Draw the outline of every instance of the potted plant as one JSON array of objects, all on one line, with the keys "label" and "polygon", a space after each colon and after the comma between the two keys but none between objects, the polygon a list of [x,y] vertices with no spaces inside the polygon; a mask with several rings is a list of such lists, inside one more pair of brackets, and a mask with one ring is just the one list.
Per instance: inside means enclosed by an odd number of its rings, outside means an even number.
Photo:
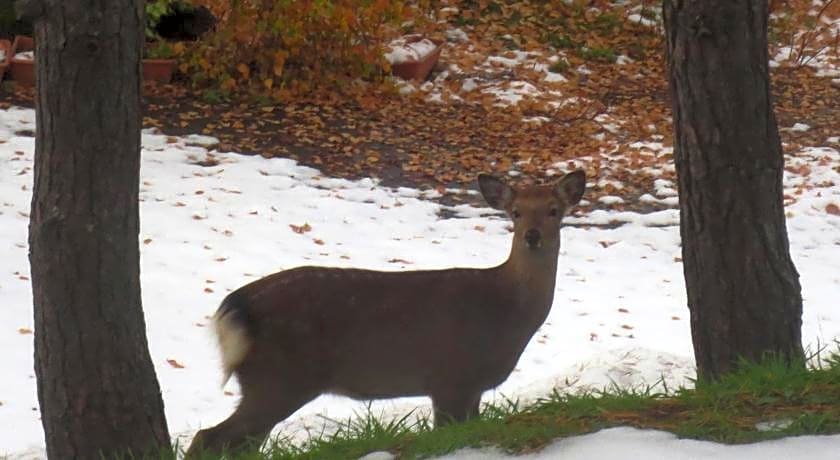
[{"label": "potted plant", "polygon": [[391,70],[392,74],[403,79],[421,81],[425,80],[435,65],[440,55],[442,48],[442,42],[429,39],[419,35],[407,35],[391,42],[388,46],[389,50],[385,55],[386,60],[391,64]]},{"label": "potted plant", "polygon": [[146,24],[145,30],[146,42],[144,49],[144,57],[142,61],[142,67],[143,79],[147,81],[156,81],[166,83],[170,82],[177,63],[174,58],[176,53],[173,47],[160,36],[157,29],[161,19],[174,12],[174,6],[179,0],[151,0],[145,2]]},{"label": "potted plant", "polygon": [[1,82],[9,65],[10,60],[13,54],[12,47],[12,43],[8,40],[2,39],[4,40],[0,40],[0,80]]},{"label": "potted plant", "polygon": [[27,86],[33,86],[35,83],[35,64],[34,55],[35,47],[34,38],[27,36],[17,35],[11,48],[11,56],[9,60],[9,67],[10,77],[18,83]]},{"label": "potted plant", "polygon": [[147,81],[156,81],[166,83],[170,82],[177,64],[175,57],[176,53],[175,47],[162,40],[158,40],[147,43],[144,54],[144,58],[142,62],[143,75],[143,79]]}]

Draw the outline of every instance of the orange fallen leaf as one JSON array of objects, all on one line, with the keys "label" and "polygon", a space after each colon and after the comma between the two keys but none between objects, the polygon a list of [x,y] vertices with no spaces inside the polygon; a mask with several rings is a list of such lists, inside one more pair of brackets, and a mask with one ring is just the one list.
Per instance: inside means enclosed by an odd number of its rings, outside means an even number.
[{"label": "orange fallen leaf", "polygon": [[826,212],[833,215],[840,216],[840,206],[837,205],[833,203],[831,203],[826,206]]},{"label": "orange fallen leaf", "polygon": [[302,234],[308,232],[312,230],[312,227],[307,223],[303,223],[305,224],[298,226],[300,225],[289,224],[289,226],[295,233]]},{"label": "orange fallen leaf", "polygon": [[23,327],[18,329],[18,333],[24,335],[33,333],[33,331],[29,328],[28,328]]}]

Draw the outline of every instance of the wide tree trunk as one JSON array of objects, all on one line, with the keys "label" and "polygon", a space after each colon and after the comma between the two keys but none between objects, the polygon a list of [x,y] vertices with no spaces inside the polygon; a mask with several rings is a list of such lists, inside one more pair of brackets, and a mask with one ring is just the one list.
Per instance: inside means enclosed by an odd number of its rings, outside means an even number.
[{"label": "wide tree trunk", "polygon": [[769,353],[789,359],[802,359],[801,330],[802,302],[798,274],[790,257],[783,205],[783,156],[771,99],[768,66],[767,33],[768,8],[765,0],[665,0],[663,5],[675,138],[675,157],[679,183],[683,261],[698,377],[711,380],[731,370],[738,359],[759,360]]},{"label": "wide tree trunk", "polygon": [[116,452],[155,453],[170,446],[160,390],[148,350],[139,286],[139,218],[138,199],[140,144],[140,67],[143,20],[142,0],[49,0],[36,10],[37,126],[35,153],[35,179],[30,228],[30,256],[34,302],[35,360],[38,392],[48,456],[53,459],[88,459],[113,458]]}]

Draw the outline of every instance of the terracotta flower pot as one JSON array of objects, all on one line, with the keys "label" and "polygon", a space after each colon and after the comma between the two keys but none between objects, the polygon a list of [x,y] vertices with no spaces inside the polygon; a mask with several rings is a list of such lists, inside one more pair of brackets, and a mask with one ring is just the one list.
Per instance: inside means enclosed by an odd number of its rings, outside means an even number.
[{"label": "terracotta flower pot", "polygon": [[[407,80],[424,81],[434,67],[440,55],[442,48],[442,43],[434,40],[429,40],[435,45],[433,49],[422,55],[417,57],[411,57],[401,62],[394,62],[391,66],[391,71],[393,75]],[[418,35],[404,36],[405,44],[408,45],[422,41],[424,37]]]},{"label": "terracotta flower pot", "polygon": [[3,55],[3,57],[0,61],[0,80],[1,82],[9,65],[13,50],[12,48],[12,44],[9,40],[0,40],[0,51]]},{"label": "terracotta flower pot", "polygon": [[10,59],[9,71],[11,79],[15,80],[19,84],[32,87],[35,83],[35,63],[34,59],[26,59],[14,57],[16,54],[29,51],[34,52],[35,48],[34,38],[20,35],[15,37],[12,47],[12,55]]},{"label": "terracotta flower pot", "polygon": [[144,81],[156,81],[165,83],[169,83],[171,81],[177,62],[175,59],[143,59],[142,63],[143,77]]}]

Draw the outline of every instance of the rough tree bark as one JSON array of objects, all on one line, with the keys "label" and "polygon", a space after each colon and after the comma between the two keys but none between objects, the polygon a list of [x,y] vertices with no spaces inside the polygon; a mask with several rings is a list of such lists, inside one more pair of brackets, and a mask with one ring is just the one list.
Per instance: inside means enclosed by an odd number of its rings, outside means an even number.
[{"label": "rough tree bark", "polygon": [[46,0],[30,8],[35,15],[37,82],[37,128],[35,152],[35,178],[30,227],[30,256],[34,302],[36,377],[48,456],[54,459],[86,459],[113,458],[117,452],[145,453],[168,449],[170,444],[161,395],[148,349],[139,286],[139,218],[138,199],[140,144],[140,65],[144,19],[141,0]]},{"label": "rough tree bark", "polygon": [[759,360],[768,352],[789,359],[802,359],[801,332],[802,302],[798,274],[790,257],[783,205],[783,156],[771,99],[768,65],[767,34],[768,9],[766,0],[665,0],[663,5],[675,140],[675,157],[679,183],[683,261],[698,377],[711,380],[731,370],[738,359]]}]

